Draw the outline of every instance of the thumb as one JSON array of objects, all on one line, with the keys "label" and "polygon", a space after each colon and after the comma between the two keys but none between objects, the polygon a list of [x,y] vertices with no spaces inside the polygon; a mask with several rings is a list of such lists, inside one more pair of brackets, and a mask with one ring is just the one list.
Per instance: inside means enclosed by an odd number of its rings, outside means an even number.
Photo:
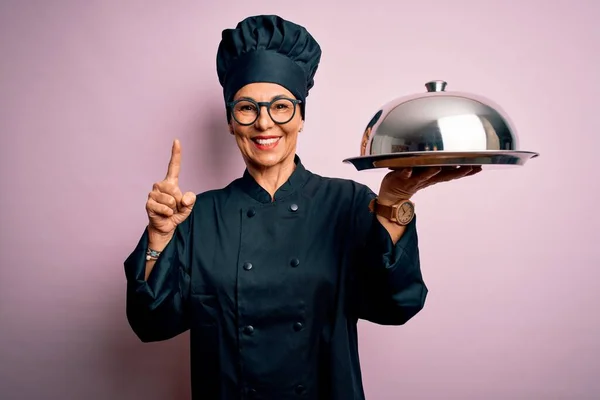
[{"label": "thumb", "polygon": [[411,178],[413,171],[413,169],[409,167],[401,170],[401,177],[405,179]]},{"label": "thumb", "polygon": [[394,177],[403,179],[407,179],[411,178],[413,172],[413,168],[411,167],[402,167],[400,168],[389,168],[393,171],[391,173]]},{"label": "thumb", "polygon": [[196,195],[194,193],[190,192],[186,192],[183,196],[181,202],[184,207],[190,211],[195,203],[196,199]]}]

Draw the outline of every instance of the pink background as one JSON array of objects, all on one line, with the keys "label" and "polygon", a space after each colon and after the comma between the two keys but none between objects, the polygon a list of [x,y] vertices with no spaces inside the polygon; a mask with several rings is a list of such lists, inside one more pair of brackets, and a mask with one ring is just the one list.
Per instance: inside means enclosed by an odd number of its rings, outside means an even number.
[{"label": "pink background", "polygon": [[522,149],[538,151],[543,155],[522,168],[487,171],[470,179],[427,189],[416,197],[424,274],[431,292],[424,311],[401,329],[361,323],[361,354],[368,399],[588,399],[600,397],[600,258],[597,165],[600,131],[598,104],[600,60],[599,2],[592,1],[400,1],[352,3],[316,1],[3,1],[0,7],[0,201],[0,398],[5,399],[189,399],[188,334],[167,342],[142,345],[125,321],[123,260],[134,247],[145,224],[144,202],[153,182],[165,175],[172,138],[179,137],[183,143],[182,189],[199,192],[224,185],[241,174],[244,167],[232,137],[227,133],[215,65],[215,54],[222,29],[253,13],[276,13],[307,26],[321,44],[325,53],[308,101],[307,120],[298,151],[308,168],[320,174],[357,179],[377,190],[383,171],[360,173],[340,160],[358,154],[362,130],[380,105],[396,97],[424,91],[426,80],[447,79],[449,89],[489,96],[509,113],[519,130]]}]

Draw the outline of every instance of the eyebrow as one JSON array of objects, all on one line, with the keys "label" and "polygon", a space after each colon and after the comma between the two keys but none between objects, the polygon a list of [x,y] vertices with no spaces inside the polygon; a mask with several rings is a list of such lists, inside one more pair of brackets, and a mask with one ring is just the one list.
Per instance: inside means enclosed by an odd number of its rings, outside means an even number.
[{"label": "eyebrow", "polygon": [[[274,96],[269,100],[271,101],[280,98],[289,98],[290,96],[283,94],[279,94]],[[251,100],[257,102],[259,101],[249,96],[242,96],[237,99],[238,100]]]}]

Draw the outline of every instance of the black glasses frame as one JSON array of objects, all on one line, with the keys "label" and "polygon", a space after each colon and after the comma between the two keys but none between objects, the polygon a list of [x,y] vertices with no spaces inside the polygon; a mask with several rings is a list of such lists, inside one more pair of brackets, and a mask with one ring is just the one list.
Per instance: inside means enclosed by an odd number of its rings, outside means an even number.
[{"label": "black glasses frame", "polygon": [[[248,126],[252,125],[257,121],[260,116],[262,107],[266,107],[268,115],[276,124],[281,125],[285,124],[291,121],[295,116],[297,109],[297,105],[302,103],[302,101],[298,99],[293,99],[285,97],[278,97],[269,102],[258,102],[252,99],[248,98],[242,98],[232,102],[227,103],[227,107],[228,107],[232,116],[238,124],[244,126]],[[270,112],[270,107],[276,102],[281,100],[285,100],[290,101],[294,105],[294,109],[292,114],[290,118],[285,122],[281,122],[275,121]],[[242,101],[249,102],[255,105],[257,110],[257,114],[255,119],[249,123],[242,123],[238,121],[233,110],[235,106]]]}]

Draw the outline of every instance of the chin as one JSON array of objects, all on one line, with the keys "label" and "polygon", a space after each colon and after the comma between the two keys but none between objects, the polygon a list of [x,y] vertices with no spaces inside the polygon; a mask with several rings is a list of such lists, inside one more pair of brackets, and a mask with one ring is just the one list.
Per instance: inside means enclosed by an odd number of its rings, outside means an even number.
[{"label": "chin", "polygon": [[252,163],[257,166],[264,167],[271,167],[276,165],[283,161],[283,159],[284,158],[273,155],[268,156],[264,155],[260,156],[254,156],[250,158],[251,163]]},{"label": "chin", "polygon": [[250,156],[248,161],[252,164],[258,167],[269,168],[277,165],[282,163],[288,159],[288,156],[284,154],[254,154]]}]

